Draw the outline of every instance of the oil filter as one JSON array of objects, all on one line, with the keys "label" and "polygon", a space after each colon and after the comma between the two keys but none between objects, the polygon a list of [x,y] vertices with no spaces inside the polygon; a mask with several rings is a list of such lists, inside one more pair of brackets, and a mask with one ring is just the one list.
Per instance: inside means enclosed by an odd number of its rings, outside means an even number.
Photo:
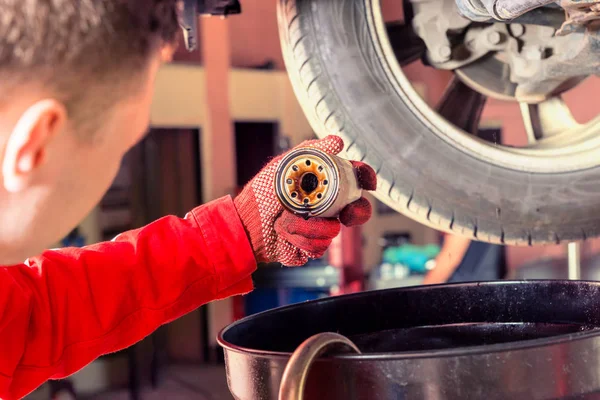
[{"label": "oil filter", "polygon": [[277,197],[285,209],[304,218],[315,217],[337,217],[342,209],[347,205],[359,199],[362,195],[353,166],[349,161],[313,148],[299,148],[288,153],[281,161],[275,175],[275,185]]}]

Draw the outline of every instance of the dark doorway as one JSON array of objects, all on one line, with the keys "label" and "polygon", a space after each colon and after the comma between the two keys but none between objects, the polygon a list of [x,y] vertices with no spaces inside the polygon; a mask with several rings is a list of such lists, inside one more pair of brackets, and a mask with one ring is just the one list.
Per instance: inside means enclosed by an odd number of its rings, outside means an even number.
[{"label": "dark doorway", "polygon": [[242,187],[263,168],[270,158],[276,155],[278,128],[278,124],[270,122],[236,122],[235,124],[237,183],[238,187]]},{"label": "dark doorway", "polygon": [[153,128],[139,145],[139,159],[136,165],[139,169],[135,181],[144,184],[137,188],[138,201],[136,202],[145,212],[136,213],[145,220],[139,222],[146,224],[166,215],[175,215],[182,217],[193,208],[199,205],[202,199],[201,187],[200,152],[200,136],[197,129],[159,129]]},{"label": "dark doorway", "polygon": [[502,142],[502,129],[500,128],[480,128],[478,131],[477,135],[479,138],[489,142],[497,144],[501,144]]},{"label": "dark doorway", "polygon": [[[271,122],[236,122],[234,126],[235,132],[236,170],[237,175],[236,179],[237,189],[239,191],[266,165],[271,158],[278,154],[280,145],[278,135],[278,124]],[[245,306],[245,301],[240,295],[233,298],[234,307],[239,313],[243,315]],[[222,347],[217,347],[216,352],[218,361],[224,362],[224,355]]]},{"label": "dark doorway", "polygon": [[198,129],[151,129],[147,136],[127,153],[116,177],[109,190],[100,203],[100,221],[104,240],[110,240],[120,232],[140,227],[166,215],[176,215],[182,217],[190,210],[201,203],[202,195],[200,160],[200,135]]},{"label": "dark doorway", "polygon": [[[146,137],[126,154],[117,178],[100,204],[100,217],[104,238],[108,240],[123,231],[140,227],[166,215],[182,216],[202,203],[202,192],[200,148],[201,144],[199,129],[153,128],[148,133]],[[184,339],[190,344],[192,356],[201,357],[206,360],[208,356],[208,320],[206,307],[201,307],[199,312],[191,313],[168,325],[161,327],[152,334],[149,340],[153,349],[150,365],[151,381],[153,385],[157,385],[164,365],[169,361],[170,355],[168,333],[173,324],[180,323],[185,319],[200,319],[200,329],[199,336]],[[137,398],[140,389],[143,364],[136,349],[144,344],[140,342],[126,350],[129,356],[130,376],[130,387],[132,398]]]}]

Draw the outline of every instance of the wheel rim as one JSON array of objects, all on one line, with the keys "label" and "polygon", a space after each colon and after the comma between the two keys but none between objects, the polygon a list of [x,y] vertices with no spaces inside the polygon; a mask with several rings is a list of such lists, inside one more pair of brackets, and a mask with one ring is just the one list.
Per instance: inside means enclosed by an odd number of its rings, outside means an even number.
[{"label": "wheel rim", "polygon": [[[419,58],[416,41],[408,28],[401,35],[396,34],[402,29],[396,26],[395,37],[387,36],[391,33],[390,26],[385,23],[380,0],[368,0],[367,15],[372,32],[378,39],[376,50],[385,64],[384,68],[390,81],[401,98],[431,131],[446,142],[470,156],[501,167],[521,171],[540,173],[565,173],[584,170],[600,165],[600,115],[585,124],[579,124],[573,117],[568,107],[559,95],[538,104],[519,103],[520,109],[527,134],[528,146],[519,148],[490,143],[473,135],[474,130],[478,125],[485,102],[485,96],[474,90],[476,83],[469,80],[466,74],[457,73],[448,87],[438,110],[433,110],[418,93],[401,68]],[[459,109],[456,104],[466,105]],[[397,47],[402,42],[402,48]]]}]

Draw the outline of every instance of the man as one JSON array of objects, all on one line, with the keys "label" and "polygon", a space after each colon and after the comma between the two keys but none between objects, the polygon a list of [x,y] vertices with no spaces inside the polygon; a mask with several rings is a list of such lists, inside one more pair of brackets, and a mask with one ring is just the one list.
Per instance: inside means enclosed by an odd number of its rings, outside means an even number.
[{"label": "man", "polygon": [[[368,201],[362,198],[344,209],[338,219],[301,219],[283,210],[276,199],[272,182],[278,158],[266,166],[235,200],[225,197],[191,211],[184,219],[168,216],[140,229],[121,234],[111,242],[86,247],[47,251],[33,257],[65,235],[93,208],[113,179],[123,155],[147,130],[154,78],[162,60],[170,58],[177,29],[177,0],[0,0],[0,161],[3,173],[0,194],[0,266],[0,310],[0,399],[20,399],[48,379],[68,376],[103,354],[130,346],[161,326],[209,301],[249,292],[252,288],[251,275],[258,263],[278,261],[290,266],[302,265],[311,257],[320,257],[340,230],[340,222],[347,225],[363,224],[372,213]],[[304,144],[336,154],[344,147],[340,137],[333,137]],[[374,190],[376,182],[374,171],[362,163],[355,163],[363,189]]]},{"label": "man", "polygon": [[450,234],[444,234],[442,247],[436,259],[436,263],[435,268],[428,272],[423,281],[423,285],[436,284],[481,281],[486,281],[504,279],[506,275],[506,266],[504,254],[504,246],[481,242],[477,242],[461,236]]}]

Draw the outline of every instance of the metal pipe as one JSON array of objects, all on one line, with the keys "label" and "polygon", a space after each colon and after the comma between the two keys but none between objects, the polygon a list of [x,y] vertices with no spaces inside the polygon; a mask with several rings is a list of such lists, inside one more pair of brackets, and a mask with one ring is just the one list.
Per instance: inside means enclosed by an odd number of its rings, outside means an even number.
[{"label": "metal pipe", "polygon": [[505,21],[512,20],[534,9],[554,3],[554,0],[456,0],[456,4],[460,13],[464,16],[474,21],[486,21],[490,19],[495,19],[501,21]]},{"label": "metal pipe", "polygon": [[544,7],[544,8],[532,10],[512,20],[505,22],[510,23],[516,23],[524,25],[529,25],[548,26],[559,29],[565,21],[565,13],[563,8],[556,8]]},{"label": "metal pipe", "polygon": [[569,243],[567,248],[568,262],[568,280],[581,280],[581,250],[580,243],[576,242]]},{"label": "metal pipe", "polygon": [[[519,17],[527,12],[554,2],[554,0],[497,0],[493,10],[495,14],[503,20],[510,20]],[[491,15],[495,17],[494,14]]]}]

